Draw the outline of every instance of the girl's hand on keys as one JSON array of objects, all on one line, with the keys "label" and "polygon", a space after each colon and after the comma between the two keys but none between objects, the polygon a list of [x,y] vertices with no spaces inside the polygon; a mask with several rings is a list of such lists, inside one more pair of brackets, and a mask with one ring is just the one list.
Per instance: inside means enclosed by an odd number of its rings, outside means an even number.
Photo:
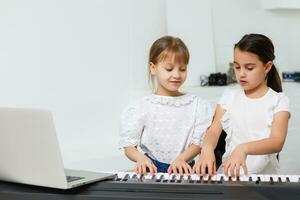
[{"label": "girl's hand on keys", "polygon": [[[149,158],[143,155],[137,160],[134,171],[138,174],[147,174],[145,173],[150,172],[150,174],[158,173],[157,172],[157,168],[152,162]],[[146,170],[148,169],[149,171]]]},{"label": "girl's hand on keys", "polygon": [[193,168],[193,173],[196,173],[201,175],[202,176],[209,174],[208,175],[212,176],[216,174],[216,163],[215,159],[214,150],[212,147],[203,147],[201,151],[201,153]]},{"label": "girl's hand on keys", "polygon": [[243,144],[239,144],[231,154],[229,158],[229,159],[224,162],[224,172],[226,176],[228,176],[230,172],[230,176],[234,177],[235,176],[240,176],[240,168],[242,168],[244,172],[245,175],[248,175],[247,167],[246,165],[246,161],[247,155],[245,147]]},{"label": "girl's hand on keys", "polygon": [[192,173],[192,169],[190,165],[187,162],[180,158],[176,158],[170,165],[167,171],[169,174],[173,173],[177,175],[179,173],[180,175],[187,174],[188,174]]}]

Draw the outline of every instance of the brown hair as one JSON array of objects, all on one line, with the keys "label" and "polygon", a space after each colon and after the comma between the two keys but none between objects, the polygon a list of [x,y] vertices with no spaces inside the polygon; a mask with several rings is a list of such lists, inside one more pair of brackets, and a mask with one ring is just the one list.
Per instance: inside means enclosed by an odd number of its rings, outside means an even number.
[{"label": "brown hair", "polygon": [[170,56],[170,54],[174,57],[174,61],[181,64],[188,65],[189,61],[189,53],[188,49],[184,43],[180,38],[171,36],[165,36],[156,40],[152,45],[150,49],[149,56],[148,66],[149,78],[149,82],[153,90],[154,82],[153,75],[151,75],[149,67],[150,63],[156,64],[159,62],[164,60]]},{"label": "brown hair", "polygon": [[[256,54],[259,58],[264,64],[275,59],[274,50],[274,46],[272,42],[269,38],[264,35],[260,34],[245,34],[239,42],[235,44],[234,48],[238,48],[239,50],[248,52]],[[278,92],[282,92],[282,89],[281,80],[277,70],[274,64],[273,64],[272,68],[271,68],[266,77],[267,82],[267,86],[273,89],[274,91]]]}]

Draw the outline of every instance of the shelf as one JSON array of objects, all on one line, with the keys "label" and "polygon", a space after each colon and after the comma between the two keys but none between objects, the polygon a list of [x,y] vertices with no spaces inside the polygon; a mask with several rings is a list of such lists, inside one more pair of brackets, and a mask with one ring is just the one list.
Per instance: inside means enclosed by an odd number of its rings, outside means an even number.
[{"label": "shelf", "polygon": [[295,10],[299,9],[300,11],[300,0],[261,0],[262,6],[264,9],[269,10]]}]

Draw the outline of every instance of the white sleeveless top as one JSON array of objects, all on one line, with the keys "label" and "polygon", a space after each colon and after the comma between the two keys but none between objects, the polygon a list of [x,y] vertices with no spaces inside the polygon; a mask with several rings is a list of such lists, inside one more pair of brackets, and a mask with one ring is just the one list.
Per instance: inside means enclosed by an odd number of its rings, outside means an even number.
[{"label": "white sleeveless top", "polygon": [[[230,155],[237,145],[247,142],[258,140],[269,137],[271,133],[271,128],[274,115],[278,112],[283,111],[289,112],[289,99],[285,94],[276,92],[270,88],[265,95],[259,98],[248,98],[245,94],[243,89],[238,85],[225,90],[218,104],[226,111],[222,117],[221,121],[223,128],[227,134],[226,141],[226,149],[223,157],[223,161],[229,158]],[[278,174],[279,164],[275,154],[269,154],[267,155],[248,155],[246,161],[248,173]]]},{"label": "white sleeveless top", "polygon": [[193,144],[200,145],[203,139],[204,134],[211,122],[212,114],[211,108],[208,102],[197,96],[190,94],[186,94],[178,97],[150,95],[143,98],[136,103],[126,108],[121,117],[120,134],[120,140],[119,145],[121,149],[128,146],[138,146],[140,151],[147,154],[158,161],[166,163],[170,163],[190,145]]}]

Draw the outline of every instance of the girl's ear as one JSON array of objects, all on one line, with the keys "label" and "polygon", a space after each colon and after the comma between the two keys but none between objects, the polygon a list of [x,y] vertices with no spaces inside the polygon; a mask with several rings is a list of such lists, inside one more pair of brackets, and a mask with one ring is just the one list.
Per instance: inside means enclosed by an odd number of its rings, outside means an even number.
[{"label": "girl's ear", "polygon": [[266,74],[270,71],[273,66],[273,62],[271,61],[270,61],[266,63],[265,68],[266,66],[265,73]]},{"label": "girl's ear", "polygon": [[150,62],[149,65],[149,67],[151,75],[156,75],[156,65],[154,63]]}]

